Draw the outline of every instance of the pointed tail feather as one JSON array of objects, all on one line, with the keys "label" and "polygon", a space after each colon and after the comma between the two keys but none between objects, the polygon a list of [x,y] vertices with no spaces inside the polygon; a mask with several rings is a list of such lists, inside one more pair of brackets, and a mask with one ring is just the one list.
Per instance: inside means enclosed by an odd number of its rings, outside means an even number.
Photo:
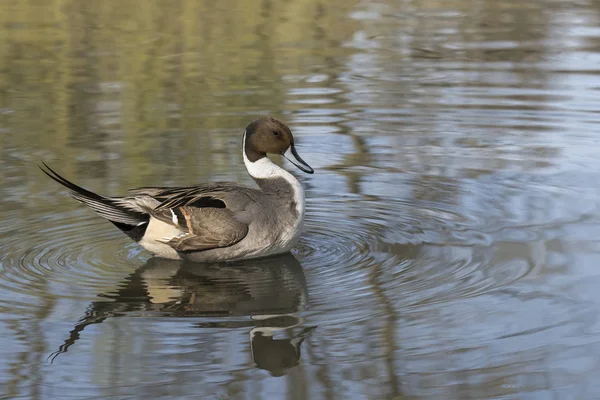
[{"label": "pointed tail feather", "polygon": [[38,166],[47,176],[69,189],[71,196],[84,204],[101,216],[114,224],[120,229],[124,231],[128,231],[135,227],[148,222],[149,217],[148,215],[125,207],[115,199],[99,195],[83,188],[69,181],[50,168],[47,164],[42,161],[43,166]]}]

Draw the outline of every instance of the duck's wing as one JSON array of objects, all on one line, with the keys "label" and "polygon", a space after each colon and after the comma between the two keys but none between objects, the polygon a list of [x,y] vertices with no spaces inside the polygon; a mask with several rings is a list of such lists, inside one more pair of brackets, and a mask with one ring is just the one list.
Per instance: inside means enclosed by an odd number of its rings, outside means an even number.
[{"label": "duck's wing", "polygon": [[[67,180],[44,163],[40,167],[45,174],[62,185],[68,188],[72,196],[89,207],[101,216],[107,219],[134,240],[151,239],[166,243],[178,251],[198,251],[231,246],[245,237],[248,231],[247,224],[235,217],[260,195],[259,191],[233,183],[212,183],[195,186],[170,188],[166,187],[150,187],[133,189],[127,197],[106,197],[87,190]],[[172,226],[167,229],[147,229],[153,218]],[[161,232],[171,236],[163,238]]]},{"label": "duck's wing", "polygon": [[248,224],[237,218],[239,212],[244,210],[248,204],[254,202],[259,194],[257,190],[231,183],[218,182],[188,187],[168,188],[160,187],[138,188],[131,191],[136,199],[147,195],[160,202],[158,206],[148,210],[149,214],[162,222],[176,227],[180,234],[175,236],[154,239],[169,245],[177,251],[188,252],[228,247],[242,240],[248,234]]},{"label": "duck's wing", "polygon": [[248,201],[257,201],[261,192],[255,189],[231,182],[212,182],[198,185],[182,187],[144,187],[132,189],[129,192],[135,196],[144,195],[149,196],[161,202],[155,209],[164,209],[183,206],[191,206],[221,208],[228,208],[235,210],[245,206]]},{"label": "duck's wing", "polygon": [[201,251],[232,246],[244,238],[248,232],[248,225],[236,219],[231,210],[208,207],[204,208],[183,206],[164,210],[157,210],[157,218],[164,222],[171,215],[171,220],[182,233],[173,237],[157,240],[167,244],[177,251],[186,252]]}]

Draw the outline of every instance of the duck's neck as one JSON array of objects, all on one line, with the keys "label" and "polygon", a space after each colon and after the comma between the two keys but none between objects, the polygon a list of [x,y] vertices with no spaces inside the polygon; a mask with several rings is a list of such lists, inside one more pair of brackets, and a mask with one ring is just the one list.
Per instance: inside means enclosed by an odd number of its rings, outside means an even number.
[{"label": "duck's neck", "polygon": [[244,142],[243,151],[243,159],[248,172],[265,194],[278,196],[283,199],[289,196],[290,200],[295,203],[295,208],[299,215],[303,217],[304,211],[304,191],[298,180],[289,172],[272,162],[269,158],[265,156],[254,161],[250,161],[246,153]]}]

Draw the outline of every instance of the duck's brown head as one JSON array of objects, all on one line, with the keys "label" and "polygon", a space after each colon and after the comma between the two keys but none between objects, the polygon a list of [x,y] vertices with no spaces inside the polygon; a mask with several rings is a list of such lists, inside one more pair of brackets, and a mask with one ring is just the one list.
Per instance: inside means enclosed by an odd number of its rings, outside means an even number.
[{"label": "duck's brown head", "polygon": [[268,154],[278,154],[282,155],[302,171],[311,174],[315,172],[298,154],[294,145],[294,139],[291,131],[288,126],[279,120],[272,117],[263,117],[252,122],[247,126],[244,137],[244,152],[249,161],[253,163],[263,158]]}]

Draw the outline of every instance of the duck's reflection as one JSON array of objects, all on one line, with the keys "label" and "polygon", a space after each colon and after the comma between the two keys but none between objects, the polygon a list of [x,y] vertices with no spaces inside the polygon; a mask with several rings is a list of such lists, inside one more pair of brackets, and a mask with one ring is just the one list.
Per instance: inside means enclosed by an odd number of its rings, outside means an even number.
[{"label": "duck's reflection", "polygon": [[67,351],[77,340],[87,325],[100,323],[111,317],[148,315],[173,317],[205,317],[195,324],[198,328],[249,328],[252,357],[257,367],[268,371],[275,376],[281,376],[289,369],[297,365],[300,358],[300,346],[304,340],[316,327],[301,327],[303,321],[296,313],[304,308],[307,300],[307,289],[303,270],[297,259],[291,253],[280,256],[228,264],[207,265],[153,258],[128,277],[114,294],[104,294],[100,296],[113,300],[93,302],[59,349],[48,358],[52,363],[57,356]]}]

